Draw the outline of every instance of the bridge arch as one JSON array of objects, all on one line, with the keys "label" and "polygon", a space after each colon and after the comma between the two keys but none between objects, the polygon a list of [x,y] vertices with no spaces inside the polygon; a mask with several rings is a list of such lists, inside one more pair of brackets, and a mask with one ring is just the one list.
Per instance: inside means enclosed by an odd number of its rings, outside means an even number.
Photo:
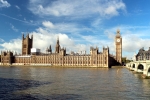
[{"label": "bridge arch", "polygon": [[149,67],[147,72],[147,76],[150,76],[150,67]]},{"label": "bridge arch", "polygon": [[148,69],[148,72],[150,72],[150,66]]},{"label": "bridge arch", "polygon": [[134,65],[133,63],[132,68],[135,68],[135,64]]},{"label": "bridge arch", "polygon": [[150,76],[150,66],[149,64],[147,71],[147,76]]},{"label": "bridge arch", "polygon": [[138,69],[143,71],[144,70],[144,66],[141,64],[139,64],[137,68]]}]

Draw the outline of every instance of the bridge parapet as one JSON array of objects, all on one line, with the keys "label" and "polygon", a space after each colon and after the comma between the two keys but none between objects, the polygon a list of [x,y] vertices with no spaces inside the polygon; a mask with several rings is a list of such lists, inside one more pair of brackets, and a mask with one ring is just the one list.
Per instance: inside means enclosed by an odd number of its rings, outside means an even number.
[{"label": "bridge parapet", "polygon": [[143,60],[141,61],[134,61],[126,64],[126,67],[133,71],[142,73],[147,76],[150,76],[150,60]]}]

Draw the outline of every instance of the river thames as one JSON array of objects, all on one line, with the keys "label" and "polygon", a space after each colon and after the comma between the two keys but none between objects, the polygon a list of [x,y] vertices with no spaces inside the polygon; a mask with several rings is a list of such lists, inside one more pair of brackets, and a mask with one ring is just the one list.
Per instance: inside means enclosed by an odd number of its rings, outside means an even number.
[{"label": "river thames", "polygon": [[11,99],[18,100],[22,99],[23,100],[150,100],[150,80],[148,79],[142,79],[140,75],[141,74],[132,74],[134,73],[125,68],[113,68],[109,69],[101,68],[61,68],[39,67],[0,67],[0,100],[7,100]]}]

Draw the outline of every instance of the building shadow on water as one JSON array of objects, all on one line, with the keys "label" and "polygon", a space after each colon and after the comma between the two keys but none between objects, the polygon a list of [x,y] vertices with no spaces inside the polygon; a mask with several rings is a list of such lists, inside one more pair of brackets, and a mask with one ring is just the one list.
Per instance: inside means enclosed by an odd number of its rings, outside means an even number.
[{"label": "building shadow on water", "polygon": [[[0,78],[0,98],[3,99],[13,99],[11,98],[16,96],[17,95],[13,94],[14,91],[23,90],[34,87],[37,87],[42,85],[51,84],[51,82],[43,82],[31,80],[16,79],[14,79]],[[26,96],[29,97],[29,95]]]},{"label": "building shadow on water", "polygon": [[81,96],[74,94],[52,94],[44,96],[40,94],[14,94],[13,92],[17,91],[24,90],[35,87],[38,87],[42,85],[52,84],[52,82],[44,82],[31,80],[15,79],[0,78],[0,100],[42,100],[40,99],[45,100],[74,100],[80,98]]}]

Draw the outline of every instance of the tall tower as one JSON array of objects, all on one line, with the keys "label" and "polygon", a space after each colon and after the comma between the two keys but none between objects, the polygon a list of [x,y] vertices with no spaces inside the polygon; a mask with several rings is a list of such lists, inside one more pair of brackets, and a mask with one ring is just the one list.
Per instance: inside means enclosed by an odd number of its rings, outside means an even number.
[{"label": "tall tower", "polygon": [[118,63],[122,64],[122,38],[120,34],[120,30],[117,30],[116,37],[115,36],[116,49],[116,59]]},{"label": "tall tower", "polygon": [[60,49],[61,49],[60,46],[59,41],[59,37],[57,40],[55,51],[55,53],[59,53]]},{"label": "tall tower", "polygon": [[24,33],[22,36],[22,55],[26,55],[31,54],[31,49],[33,45],[33,36],[32,34],[31,38],[29,38],[29,34],[27,34],[27,35],[24,39]]}]

